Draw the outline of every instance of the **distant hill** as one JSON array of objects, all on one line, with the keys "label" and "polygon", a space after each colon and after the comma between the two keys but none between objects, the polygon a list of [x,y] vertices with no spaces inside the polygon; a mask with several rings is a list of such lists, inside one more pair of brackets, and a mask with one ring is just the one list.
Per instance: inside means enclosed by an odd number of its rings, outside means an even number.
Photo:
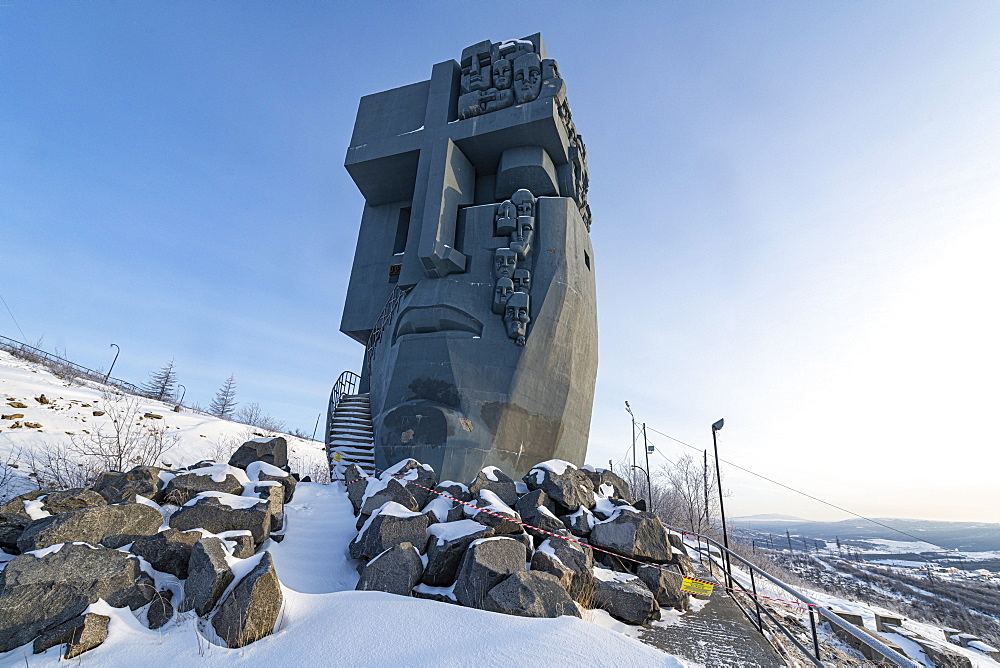
[{"label": "distant hill", "polygon": [[912,538],[862,519],[849,519],[836,522],[819,522],[801,520],[781,515],[758,515],[742,518],[733,518],[733,525],[739,530],[749,526],[751,532],[770,533],[783,536],[786,531],[794,536],[827,541],[833,541],[838,538],[842,541],[882,540],[903,541],[923,540],[944,548],[974,552],[1000,551],[1000,524],[973,522],[953,522],[892,518],[877,518],[879,522],[909,534]]}]

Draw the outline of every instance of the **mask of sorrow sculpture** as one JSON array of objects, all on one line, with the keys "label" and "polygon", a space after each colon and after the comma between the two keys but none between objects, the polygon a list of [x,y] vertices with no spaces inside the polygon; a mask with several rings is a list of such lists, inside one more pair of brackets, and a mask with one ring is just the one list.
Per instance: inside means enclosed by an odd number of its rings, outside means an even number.
[{"label": "mask of sorrow sculpture", "polygon": [[464,50],[461,60],[435,64],[430,80],[362,98],[346,165],[366,200],[341,330],[367,346],[360,384],[369,397],[373,417],[375,465],[382,469],[409,456],[432,465],[441,477],[466,482],[487,464],[521,474],[540,461],[558,457],[582,465],[587,443],[597,365],[596,294],[589,229],[584,219],[585,152],[568,114],[564,85],[538,34],[497,44],[485,41]]}]

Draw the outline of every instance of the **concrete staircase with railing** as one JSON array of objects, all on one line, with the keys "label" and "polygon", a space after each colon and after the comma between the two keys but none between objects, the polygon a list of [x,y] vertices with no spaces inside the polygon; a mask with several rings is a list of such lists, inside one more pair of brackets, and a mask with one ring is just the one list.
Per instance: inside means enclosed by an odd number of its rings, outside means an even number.
[{"label": "concrete staircase with railing", "polygon": [[[331,471],[339,465],[344,466],[352,463],[357,465],[368,475],[374,474],[373,427],[368,394],[345,394],[338,400],[328,427],[327,440]],[[339,462],[336,455],[340,456]]]}]

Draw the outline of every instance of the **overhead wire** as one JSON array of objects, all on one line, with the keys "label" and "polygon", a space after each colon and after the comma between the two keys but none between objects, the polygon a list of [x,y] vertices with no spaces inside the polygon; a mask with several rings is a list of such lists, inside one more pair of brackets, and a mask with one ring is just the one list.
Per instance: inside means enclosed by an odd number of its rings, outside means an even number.
[{"label": "overhead wire", "polygon": [[3,303],[12,320],[20,333],[23,341],[27,342],[27,338],[17,321],[12,312],[9,306],[1,294],[0,295],[0,299]]},{"label": "overhead wire", "polygon": [[[862,515],[772,479],[727,460],[719,458],[719,461],[771,483],[863,520],[867,521],[922,543],[934,546],[946,552],[957,552],[957,549],[947,548],[886,524],[874,519]],[[705,448],[699,448],[654,428],[647,427],[647,429],[698,452],[704,452]]]}]

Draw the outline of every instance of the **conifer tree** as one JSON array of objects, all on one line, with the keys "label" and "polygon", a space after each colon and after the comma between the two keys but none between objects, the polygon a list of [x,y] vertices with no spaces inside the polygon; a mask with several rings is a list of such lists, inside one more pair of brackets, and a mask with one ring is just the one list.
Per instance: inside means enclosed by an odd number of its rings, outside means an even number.
[{"label": "conifer tree", "polygon": [[141,388],[146,395],[151,398],[162,401],[174,395],[176,391],[177,375],[174,369],[175,362],[173,358],[159,370],[151,373],[148,381]]},{"label": "conifer tree", "polygon": [[218,417],[225,419],[232,419],[237,402],[235,400],[235,379],[232,373],[217,392],[209,407],[209,413]]}]

